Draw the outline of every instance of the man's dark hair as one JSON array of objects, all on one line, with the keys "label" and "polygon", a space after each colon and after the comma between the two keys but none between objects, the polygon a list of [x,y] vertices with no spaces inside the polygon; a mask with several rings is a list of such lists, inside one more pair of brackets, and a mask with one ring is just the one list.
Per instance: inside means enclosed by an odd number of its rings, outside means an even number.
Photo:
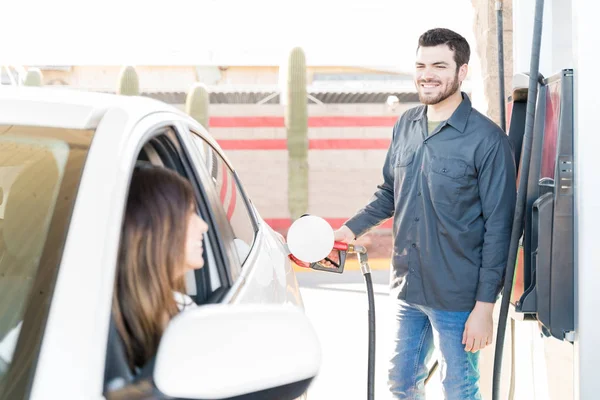
[{"label": "man's dark hair", "polygon": [[432,47],[440,45],[447,45],[454,53],[454,59],[457,65],[457,68],[464,64],[468,64],[470,57],[470,46],[464,37],[457,33],[451,30],[443,28],[435,28],[425,32],[419,37],[418,48],[423,47]]}]

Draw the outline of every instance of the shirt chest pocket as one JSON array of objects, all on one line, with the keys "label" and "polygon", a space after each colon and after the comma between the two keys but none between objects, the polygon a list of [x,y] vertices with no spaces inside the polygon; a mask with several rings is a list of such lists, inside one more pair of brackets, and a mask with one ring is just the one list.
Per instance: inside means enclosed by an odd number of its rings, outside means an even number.
[{"label": "shirt chest pocket", "polygon": [[454,205],[460,200],[460,192],[465,190],[469,185],[469,180],[467,174],[467,165],[464,161],[457,159],[451,159],[433,158],[431,162],[427,181],[429,188],[431,200],[435,203],[449,205]]},{"label": "shirt chest pocket", "polygon": [[403,152],[399,155],[396,161],[394,168],[395,179],[394,180],[394,190],[396,194],[406,194],[409,190],[411,186],[413,179],[414,172],[413,171],[414,167],[413,163],[415,154],[415,150],[411,150]]}]

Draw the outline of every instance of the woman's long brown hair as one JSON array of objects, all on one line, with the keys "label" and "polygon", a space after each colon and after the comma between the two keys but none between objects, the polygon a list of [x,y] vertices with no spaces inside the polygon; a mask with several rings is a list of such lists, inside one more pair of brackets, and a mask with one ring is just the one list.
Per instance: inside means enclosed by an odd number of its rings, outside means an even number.
[{"label": "woman's long brown hair", "polygon": [[137,167],[134,171],[131,182],[121,235],[121,239],[118,259],[116,283],[113,300],[113,314],[116,326],[124,343],[127,358],[130,368],[143,367],[156,353],[160,339],[168,321],[179,312],[173,291],[183,292],[185,284],[182,272],[185,265],[185,246],[189,212],[195,205],[193,190],[190,183],[172,171],[157,167]]}]

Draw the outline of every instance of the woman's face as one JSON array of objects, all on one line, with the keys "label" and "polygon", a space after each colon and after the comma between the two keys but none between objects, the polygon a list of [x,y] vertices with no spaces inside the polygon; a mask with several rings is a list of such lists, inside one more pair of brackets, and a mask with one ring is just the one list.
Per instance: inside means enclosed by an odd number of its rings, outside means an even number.
[{"label": "woman's face", "polygon": [[186,264],[185,271],[198,269],[202,268],[204,264],[203,253],[203,236],[208,230],[208,226],[195,211],[191,211],[188,216],[188,225],[186,241]]}]

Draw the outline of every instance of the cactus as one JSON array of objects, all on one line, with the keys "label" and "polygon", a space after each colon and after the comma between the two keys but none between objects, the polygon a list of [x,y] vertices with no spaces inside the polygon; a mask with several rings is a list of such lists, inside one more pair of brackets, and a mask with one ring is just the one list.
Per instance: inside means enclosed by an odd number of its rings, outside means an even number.
[{"label": "cactus", "polygon": [[27,72],[23,81],[23,85],[26,86],[42,86],[42,82],[43,78],[41,71],[37,68],[28,68]]},{"label": "cactus", "polygon": [[201,124],[205,129],[209,130],[209,104],[210,102],[208,89],[203,83],[196,83],[191,88],[186,97],[185,112],[188,114]]},{"label": "cactus", "polygon": [[296,219],[308,211],[308,122],[306,76],[306,64],[304,51],[299,47],[294,47],[289,54],[287,69],[287,88],[285,108],[285,124],[287,132],[287,143],[289,159],[288,166],[288,205],[290,213],[292,219]]},{"label": "cactus", "polygon": [[122,69],[120,73],[118,86],[117,90],[117,94],[121,95],[134,96],[139,95],[139,81],[138,76],[135,70],[132,66],[127,66]]}]

